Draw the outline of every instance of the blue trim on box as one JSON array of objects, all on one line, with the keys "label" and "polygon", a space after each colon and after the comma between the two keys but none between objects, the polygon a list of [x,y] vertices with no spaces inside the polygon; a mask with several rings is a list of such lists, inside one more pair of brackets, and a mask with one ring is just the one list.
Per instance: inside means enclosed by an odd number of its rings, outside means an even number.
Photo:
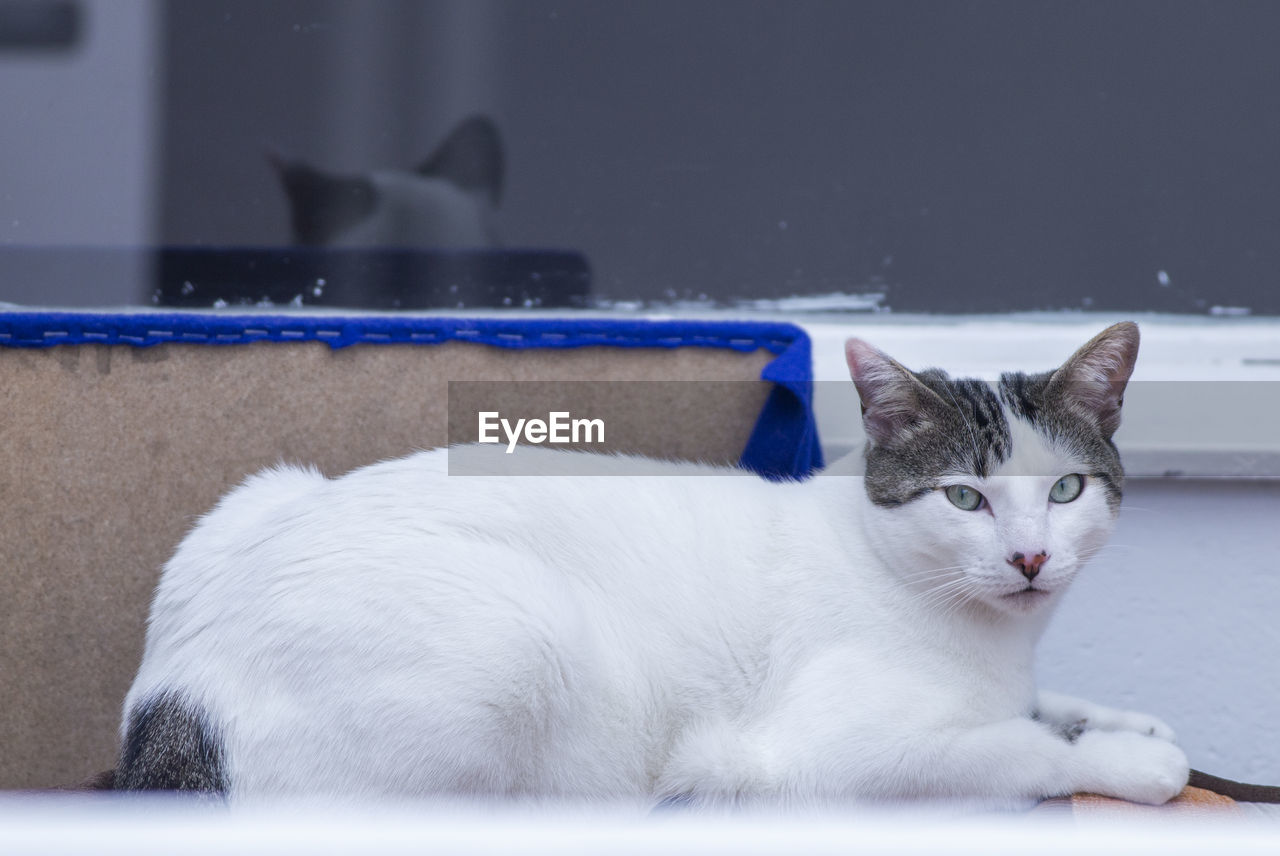
[{"label": "blue trim on box", "polygon": [[810,340],[800,327],[780,322],[545,318],[471,318],[395,316],[271,316],[180,313],[99,314],[56,312],[0,312],[0,347],[42,348],[65,344],[121,344],[143,347],[169,342],[196,344],[232,345],[261,341],[321,341],[336,349],[357,344],[436,344],[448,341],[466,341],[507,348],[570,348],[588,346],[637,347],[713,347],[748,352],[763,348],[778,356],[763,369],[761,377],[775,384],[740,459],[741,465],[770,478],[804,478],[824,464],[812,407],[813,388]]}]

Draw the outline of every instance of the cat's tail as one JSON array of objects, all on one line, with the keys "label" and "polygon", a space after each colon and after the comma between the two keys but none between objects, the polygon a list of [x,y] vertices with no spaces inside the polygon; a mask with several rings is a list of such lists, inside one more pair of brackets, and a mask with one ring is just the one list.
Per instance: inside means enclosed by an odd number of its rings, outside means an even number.
[{"label": "cat's tail", "polygon": [[1238,782],[1215,776],[1192,769],[1190,773],[1188,786],[1208,790],[1241,802],[1250,802],[1275,804],[1280,803],[1280,787],[1276,786],[1260,785]]},{"label": "cat's tail", "polygon": [[165,692],[142,700],[129,711],[119,762],[115,770],[95,777],[96,788],[129,791],[177,791],[224,798],[228,788],[223,740],[202,707],[184,695],[174,692]]}]

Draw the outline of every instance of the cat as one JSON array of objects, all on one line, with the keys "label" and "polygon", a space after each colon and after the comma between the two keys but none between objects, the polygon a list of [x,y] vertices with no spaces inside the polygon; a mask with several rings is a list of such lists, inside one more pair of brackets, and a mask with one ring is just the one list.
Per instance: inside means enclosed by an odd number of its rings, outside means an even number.
[{"label": "cat", "polygon": [[499,244],[494,218],[502,195],[504,175],[503,149],[498,129],[488,117],[474,115],[460,123],[428,158],[412,171],[377,171],[356,175],[340,175],[324,172],[300,160],[289,160],[277,154],[268,155],[288,198],[294,242],[304,246],[422,248],[492,248]]},{"label": "cat", "polygon": [[[141,667],[126,700],[117,788],[196,790],[235,802],[277,795],[488,797],[714,807],[796,807],[953,798],[1007,806],[1083,791],[1159,805],[1180,792],[1188,777],[1188,761],[1162,720],[1034,689],[1032,650],[1064,589],[1113,528],[1124,474],[1112,440],[1139,342],[1137,326],[1122,322],[1102,332],[1053,372],[1003,374],[998,386],[905,367],[858,338],[845,346],[868,437],[866,448],[808,481],[770,482],[730,469],[528,447],[464,446],[416,453],[329,479],[312,470],[282,465],[247,479],[194,527],[164,570],[154,597]],[[458,476],[447,472],[492,473],[519,456],[544,477]],[[555,476],[588,463],[611,478]]]}]

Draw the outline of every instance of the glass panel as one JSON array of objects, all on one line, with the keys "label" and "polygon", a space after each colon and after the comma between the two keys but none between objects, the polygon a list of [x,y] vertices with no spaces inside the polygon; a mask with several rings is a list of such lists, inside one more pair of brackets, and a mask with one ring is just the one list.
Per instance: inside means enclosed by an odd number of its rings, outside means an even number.
[{"label": "glass panel", "polygon": [[0,300],[37,304],[482,306],[739,307],[767,310],[979,312],[1048,309],[1276,315],[1280,310],[1280,164],[1279,3],[1134,0],[1130,2],[681,0],[610,3],[587,0],[274,0],[79,0],[0,2]]}]

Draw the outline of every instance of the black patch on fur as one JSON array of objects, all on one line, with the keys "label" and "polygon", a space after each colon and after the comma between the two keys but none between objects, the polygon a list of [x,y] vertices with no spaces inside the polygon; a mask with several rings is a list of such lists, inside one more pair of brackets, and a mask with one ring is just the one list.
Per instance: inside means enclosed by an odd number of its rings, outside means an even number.
[{"label": "black patch on fur", "polygon": [[116,789],[116,770],[108,770],[99,773],[76,786],[75,790],[112,790]]},{"label": "black patch on fur", "polygon": [[[1070,723],[1060,724],[1053,724],[1045,723],[1058,736],[1069,743],[1076,743],[1080,737],[1087,729],[1088,719],[1080,719]],[[1039,710],[1033,710],[1030,715],[1031,720],[1044,723],[1042,718]]]},{"label": "black patch on fur", "polygon": [[908,432],[885,443],[869,443],[866,452],[866,484],[870,500],[883,507],[901,506],[939,487],[944,473],[965,473],[983,478],[1006,460],[1011,452],[1011,440],[1008,425],[995,392],[984,382],[968,379],[952,379],[942,370],[930,369],[912,375],[934,395],[922,404],[918,419]]},{"label": "black patch on fur", "polygon": [[685,810],[693,807],[693,799],[691,795],[682,793],[665,797],[656,804],[651,811],[652,814],[657,814]]},{"label": "black patch on fur", "polygon": [[195,792],[224,795],[228,788],[221,740],[200,708],[176,693],[167,693],[143,702],[130,712],[128,726],[113,784],[116,790],[158,790]]}]

